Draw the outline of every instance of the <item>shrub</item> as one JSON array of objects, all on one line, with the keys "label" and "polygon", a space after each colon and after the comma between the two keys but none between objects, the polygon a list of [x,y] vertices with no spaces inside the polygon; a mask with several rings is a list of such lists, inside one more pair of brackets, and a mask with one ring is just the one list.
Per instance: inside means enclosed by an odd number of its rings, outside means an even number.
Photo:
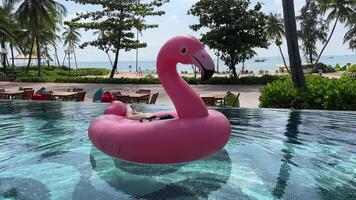
[{"label": "shrub", "polygon": [[228,106],[236,107],[240,107],[240,103],[238,99],[235,98],[238,98],[236,94],[235,96],[231,91],[227,91],[225,98],[225,104]]},{"label": "shrub", "polygon": [[353,79],[356,80],[356,65],[354,64],[355,65],[351,65],[347,71],[347,72],[344,73],[343,76],[345,78]]},{"label": "shrub", "polygon": [[314,72],[315,73],[319,73],[319,69],[320,70],[324,73],[329,73],[336,72],[336,69],[332,67],[329,65],[327,65],[323,63],[318,63],[317,65],[316,63],[316,68]]},{"label": "shrub", "polygon": [[6,75],[2,72],[0,72],[0,80],[2,78],[6,78]]},{"label": "shrub", "polygon": [[334,79],[330,79],[319,76],[306,76],[307,84],[307,90],[298,89],[294,88],[291,79],[289,79],[282,81],[276,81],[267,85],[266,87],[261,90],[260,103],[260,107],[267,108],[285,108],[308,109],[316,109],[339,110],[356,110],[356,81],[348,78]]},{"label": "shrub", "polygon": [[[119,84],[160,84],[160,79],[149,76],[144,77],[139,79],[133,78],[113,78],[113,79],[101,77],[93,77],[73,76],[69,76],[63,75],[65,76],[54,75],[50,73],[46,73],[50,75],[44,75],[40,77],[40,78],[34,75],[28,76],[18,76],[16,79],[17,82],[50,82],[73,83],[88,83]],[[277,80],[285,80],[289,76],[268,75],[264,75],[260,77],[254,76],[250,76],[238,78],[239,77],[214,77],[208,81],[201,84],[224,85],[228,85],[235,84],[240,85],[244,84],[249,85],[254,85],[258,84],[263,85],[270,83]],[[200,84],[199,78],[189,77],[182,77],[189,84]]]},{"label": "shrub", "polygon": [[[69,72],[69,68],[65,66],[42,66],[41,69],[41,74],[44,76],[99,76],[106,75],[110,73],[110,70],[101,68],[87,68],[71,69]],[[33,76],[37,75],[37,68],[38,67],[30,66],[29,71],[30,72],[26,73],[26,66],[22,67],[18,67],[14,68],[14,70],[17,74],[17,75],[21,77],[26,76]]]},{"label": "shrub", "polygon": [[81,76],[100,76],[110,74],[110,70],[102,68],[81,68],[73,71],[74,75]]}]

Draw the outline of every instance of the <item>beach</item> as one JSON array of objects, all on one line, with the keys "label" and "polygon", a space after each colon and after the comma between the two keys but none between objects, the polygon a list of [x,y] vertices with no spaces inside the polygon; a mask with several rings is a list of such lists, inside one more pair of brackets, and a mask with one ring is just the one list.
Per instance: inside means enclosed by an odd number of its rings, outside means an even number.
[{"label": "beach", "polygon": [[[0,88],[4,88],[8,90],[16,90],[20,87],[34,88],[36,90],[44,86],[47,90],[64,91],[68,88],[82,88],[87,91],[85,102],[92,102],[93,95],[97,89],[102,88],[106,91],[108,90],[123,91],[121,92],[133,93],[140,89],[148,89],[152,92],[159,92],[159,96],[156,103],[158,105],[173,105],[170,99],[165,91],[161,85],[149,85],[115,84],[94,84],[72,83],[32,83],[10,82],[0,82]],[[259,103],[260,89],[265,86],[261,85],[190,85],[198,94],[203,95],[207,95],[211,96],[216,95],[225,95],[227,91],[231,91],[236,94],[241,93],[239,98],[241,107],[252,108],[258,108]]]},{"label": "beach", "polygon": [[[38,90],[39,88],[44,87],[48,90],[59,91],[65,91],[69,88],[81,88],[88,92],[87,93],[84,102],[91,102],[95,92],[100,88],[102,88],[106,91],[120,91],[126,93],[134,93],[138,90],[143,89],[151,90],[152,93],[159,92],[159,96],[157,100],[156,104],[161,105],[173,105],[173,104],[162,85],[152,84],[107,84],[73,83],[39,83],[17,82],[0,82],[0,88],[4,88],[7,90],[18,90],[19,87],[33,88],[34,90]],[[258,108],[259,104],[260,91],[265,85],[190,85],[196,92],[202,96],[226,95],[227,90],[236,94],[240,93],[239,102],[240,100],[240,107],[249,108]],[[143,78],[148,74],[139,75],[133,72],[119,72],[115,74],[114,78]],[[339,78],[342,76],[342,72],[336,72],[334,73],[323,73],[322,75],[329,78]],[[216,73],[213,77],[224,77],[229,76],[228,74]],[[189,73],[185,74],[180,74],[181,76],[190,77],[194,77],[194,73]],[[255,74],[240,74],[239,77],[248,76],[262,76]],[[157,79],[158,75],[154,73],[149,74]],[[109,75],[100,76],[100,77],[109,78]],[[200,77],[199,72],[196,77]],[[97,76],[88,76],[91,77],[99,77]]]},{"label": "beach", "polygon": [[[267,71],[273,74],[283,63],[283,59],[279,56],[273,56],[271,57],[255,57],[245,62],[245,70],[252,71],[257,74],[260,70]],[[320,62],[325,64],[334,67],[338,64],[342,66],[348,63],[356,63],[356,55],[335,55],[331,56],[322,56]],[[111,65],[109,60],[99,61],[92,61],[78,60],[78,68],[102,68],[111,69]],[[136,69],[136,61],[125,61],[121,60],[118,64],[118,70],[126,72],[135,71]],[[156,71],[156,62],[152,61],[138,60],[138,66],[143,72],[147,71],[149,72]],[[185,71],[189,72],[193,72],[191,65],[186,65],[178,64],[177,68],[179,72]],[[222,60],[219,60],[219,71],[227,71],[228,67],[224,63]],[[242,63],[239,63],[236,67],[237,71],[241,70]],[[304,57],[301,57],[303,63],[307,63]],[[18,65],[26,65],[26,61],[22,63],[18,63]],[[75,68],[75,64],[72,62],[72,68]],[[215,58],[214,59],[215,65],[218,65]],[[290,61],[286,57],[287,62]],[[56,63],[52,63],[50,64],[56,65]]]}]

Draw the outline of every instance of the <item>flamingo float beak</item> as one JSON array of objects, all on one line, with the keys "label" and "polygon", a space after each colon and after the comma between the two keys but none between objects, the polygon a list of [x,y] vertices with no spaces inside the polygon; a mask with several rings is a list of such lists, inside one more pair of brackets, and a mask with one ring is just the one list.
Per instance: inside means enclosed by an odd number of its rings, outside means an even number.
[{"label": "flamingo float beak", "polygon": [[192,61],[194,65],[200,69],[201,73],[201,79],[203,82],[209,80],[213,75],[215,71],[215,66],[213,61],[209,54],[204,50],[206,49],[202,49],[197,52],[191,55]]}]

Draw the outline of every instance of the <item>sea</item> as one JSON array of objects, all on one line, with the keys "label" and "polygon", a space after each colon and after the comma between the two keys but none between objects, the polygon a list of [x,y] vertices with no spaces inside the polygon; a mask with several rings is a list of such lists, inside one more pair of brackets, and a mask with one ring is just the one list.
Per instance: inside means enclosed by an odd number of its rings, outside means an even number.
[{"label": "sea", "polygon": [[[283,61],[281,57],[257,57],[247,60],[244,64],[245,70],[252,71],[257,74],[260,70],[267,71],[272,73],[278,70],[279,66],[283,65]],[[348,63],[356,64],[356,54],[354,55],[345,55],[329,56],[325,56],[321,57],[320,61],[325,64],[330,65],[334,68],[337,64],[342,66]],[[78,68],[104,68],[111,69],[111,65],[109,60],[107,61],[77,61]],[[141,71],[146,72],[156,72],[156,61],[144,61],[138,60],[138,67]],[[127,72],[132,72],[136,71],[136,61],[119,61],[118,66],[118,71]],[[215,57],[214,61],[216,66],[218,66],[220,72],[224,71],[228,71],[228,67],[224,63],[223,61],[219,60]],[[178,72],[187,72],[191,73],[195,69],[190,65],[184,65],[178,64]],[[243,64],[241,63],[237,65],[237,70],[241,70]],[[72,60],[71,67],[76,67]],[[288,65],[288,58],[285,59]],[[307,61],[302,60],[303,64]],[[68,65],[68,63],[65,64]]]}]

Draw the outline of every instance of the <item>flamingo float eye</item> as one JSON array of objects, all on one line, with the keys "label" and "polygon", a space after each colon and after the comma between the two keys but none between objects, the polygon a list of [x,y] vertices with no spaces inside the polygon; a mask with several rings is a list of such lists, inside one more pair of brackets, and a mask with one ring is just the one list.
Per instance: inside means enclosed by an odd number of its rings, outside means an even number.
[{"label": "flamingo float eye", "polygon": [[187,55],[188,54],[188,50],[186,46],[184,46],[180,47],[180,50],[179,50],[182,55]]}]

